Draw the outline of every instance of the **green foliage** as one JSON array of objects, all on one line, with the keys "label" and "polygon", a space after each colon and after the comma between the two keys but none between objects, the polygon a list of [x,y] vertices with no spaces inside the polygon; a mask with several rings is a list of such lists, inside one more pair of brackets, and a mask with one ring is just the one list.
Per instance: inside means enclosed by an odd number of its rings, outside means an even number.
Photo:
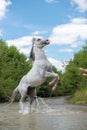
[{"label": "green foliage", "polygon": [[26,61],[27,59],[24,54],[20,53],[19,52],[16,48],[16,47],[13,46],[9,47],[7,45],[3,40],[0,40],[0,101],[3,100],[7,100],[11,94],[14,88],[17,87],[18,84],[23,75],[25,75],[31,68],[31,66],[28,61]]},{"label": "green foliage", "polygon": [[87,104],[87,86],[82,88],[81,88],[76,91],[73,95],[72,97],[71,95],[70,102],[72,103],[81,104],[85,104],[83,103]]},{"label": "green foliage", "polygon": [[[80,67],[87,68],[87,44],[85,44],[82,49],[83,50],[81,50],[75,54],[74,55],[73,61],[72,59],[66,67],[65,72],[62,76],[61,83],[63,88],[63,92],[66,94],[71,94],[71,96],[72,94],[71,99],[74,99],[75,102],[75,96],[77,100],[77,97],[78,97],[78,103],[80,99],[81,102],[81,97],[84,97],[85,94],[83,90],[83,94],[82,91],[79,91],[83,89],[84,91],[84,87],[87,87],[87,77],[83,77],[82,74],[83,73],[79,71],[79,69]],[[80,95],[82,96],[78,96],[76,95]],[[82,99],[83,101],[83,98]]]}]

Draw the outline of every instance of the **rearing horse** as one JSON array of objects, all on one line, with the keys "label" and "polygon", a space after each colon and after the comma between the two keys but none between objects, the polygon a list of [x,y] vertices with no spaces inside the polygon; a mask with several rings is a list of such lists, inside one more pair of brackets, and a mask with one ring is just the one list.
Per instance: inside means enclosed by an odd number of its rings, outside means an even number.
[{"label": "rearing horse", "polygon": [[21,96],[20,101],[21,107],[23,110],[24,106],[24,102],[26,95],[30,96],[30,105],[31,105],[33,101],[35,96],[36,96],[36,90],[35,88],[40,85],[49,77],[54,77],[54,78],[49,84],[49,85],[53,85],[52,91],[53,90],[57,87],[57,86],[59,79],[59,78],[58,74],[54,73],[52,70],[52,65],[48,60],[43,50],[42,51],[43,46],[44,48],[45,46],[50,44],[50,42],[47,38],[47,40],[43,40],[38,38],[33,38],[32,43],[32,48],[30,54],[30,61],[32,61],[33,65],[32,69],[25,75],[24,75],[16,89],[13,92],[13,94],[11,100],[12,103],[15,99],[15,97],[17,94],[19,92]]}]

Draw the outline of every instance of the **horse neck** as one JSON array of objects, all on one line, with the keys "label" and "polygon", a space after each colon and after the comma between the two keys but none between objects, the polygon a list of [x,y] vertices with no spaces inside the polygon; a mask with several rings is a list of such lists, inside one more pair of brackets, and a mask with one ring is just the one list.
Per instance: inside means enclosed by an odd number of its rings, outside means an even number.
[{"label": "horse neck", "polygon": [[35,47],[34,47],[35,59],[36,60],[46,59],[45,53],[44,52],[41,48]]}]

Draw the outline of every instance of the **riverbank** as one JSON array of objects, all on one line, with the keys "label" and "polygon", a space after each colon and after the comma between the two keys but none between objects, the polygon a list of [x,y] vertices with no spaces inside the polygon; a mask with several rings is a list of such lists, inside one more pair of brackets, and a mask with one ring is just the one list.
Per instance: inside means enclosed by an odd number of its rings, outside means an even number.
[{"label": "riverbank", "polygon": [[77,104],[87,105],[87,87],[83,87],[85,88],[81,88],[75,92],[71,97],[70,95],[69,101],[70,103]]}]

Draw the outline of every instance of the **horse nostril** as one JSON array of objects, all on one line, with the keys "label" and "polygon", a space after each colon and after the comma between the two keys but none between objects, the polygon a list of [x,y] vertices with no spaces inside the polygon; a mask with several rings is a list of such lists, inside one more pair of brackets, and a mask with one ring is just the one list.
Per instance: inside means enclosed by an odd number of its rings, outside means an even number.
[{"label": "horse nostril", "polygon": [[51,42],[47,39],[46,42],[48,44]]}]

